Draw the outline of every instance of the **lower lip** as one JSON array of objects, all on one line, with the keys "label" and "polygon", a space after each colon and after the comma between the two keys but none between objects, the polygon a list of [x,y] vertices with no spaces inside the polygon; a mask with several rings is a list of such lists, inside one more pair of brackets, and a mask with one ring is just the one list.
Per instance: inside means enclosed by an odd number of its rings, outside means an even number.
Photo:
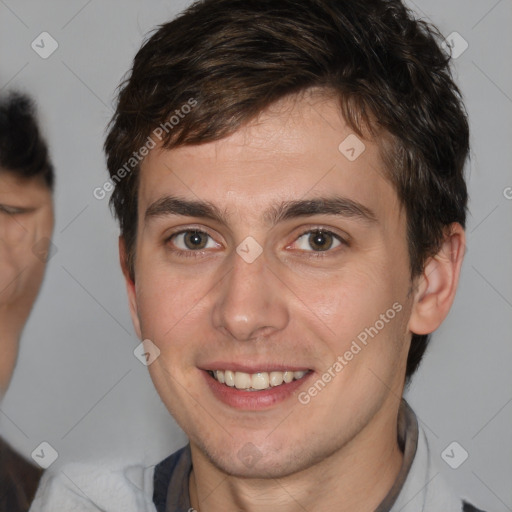
[{"label": "lower lip", "polygon": [[235,408],[242,410],[253,411],[267,409],[288,399],[295,394],[298,388],[302,386],[311,376],[314,372],[310,372],[300,379],[274,387],[259,391],[251,391],[239,390],[220,383],[207,372],[203,370],[207,384],[217,399],[229,406]]}]

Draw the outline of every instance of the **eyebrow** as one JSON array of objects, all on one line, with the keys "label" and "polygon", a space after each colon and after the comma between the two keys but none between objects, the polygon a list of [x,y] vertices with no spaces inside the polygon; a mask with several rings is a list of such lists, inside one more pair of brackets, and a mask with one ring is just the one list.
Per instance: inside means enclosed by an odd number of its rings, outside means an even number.
[{"label": "eyebrow", "polygon": [[[377,222],[377,217],[373,211],[364,205],[348,198],[339,196],[323,197],[300,200],[284,201],[279,204],[269,207],[264,213],[263,218],[268,225],[275,225],[285,220],[316,215],[330,215],[359,220],[370,224]],[[191,200],[170,196],[165,196],[152,203],[145,212],[145,223],[154,218],[165,216],[182,216],[202,218],[213,220],[225,225],[229,224],[227,212],[209,201]]]}]

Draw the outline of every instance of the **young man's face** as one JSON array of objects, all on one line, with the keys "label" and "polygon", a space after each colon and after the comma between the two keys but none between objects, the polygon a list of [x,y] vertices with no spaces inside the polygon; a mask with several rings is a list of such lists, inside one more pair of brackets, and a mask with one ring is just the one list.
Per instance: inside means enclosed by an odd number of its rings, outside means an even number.
[{"label": "young man's face", "polygon": [[23,179],[8,171],[0,170],[0,314],[2,330],[0,368],[0,395],[5,391],[12,373],[18,350],[19,337],[41,286],[46,262],[45,254],[53,228],[53,209],[51,192],[39,178]]},{"label": "young man's face", "polygon": [[[384,167],[376,144],[366,140],[364,152],[341,117],[336,100],[323,97],[308,96],[284,100],[232,135],[217,142],[162,151],[155,148],[142,164],[138,201],[139,211],[134,287],[128,284],[135,324],[142,339],[150,339],[161,352],[148,369],[161,398],[191,440],[192,447],[225,472],[245,476],[283,476],[305,468],[364,439],[378,438],[384,431],[396,432],[396,414],[401,396],[410,337],[408,322],[411,309],[410,278],[405,216],[392,185],[384,177]],[[302,378],[257,391],[238,390],[237,386],[267,387],[269,378],[276,384],[291,377],[283,371],[307,372]],[[234,388],[218,382],[209,373],[216,370],[236,372]]]}]

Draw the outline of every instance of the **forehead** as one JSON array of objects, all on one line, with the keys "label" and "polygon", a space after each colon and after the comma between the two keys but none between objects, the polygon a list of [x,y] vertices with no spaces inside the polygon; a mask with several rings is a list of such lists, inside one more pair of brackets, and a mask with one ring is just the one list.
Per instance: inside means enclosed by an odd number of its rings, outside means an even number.
[{"label": "forehead", "polygon": [[368,140],[356,135],[343,119],[337,99],[321,94],[312,93],[286,98],[273,105],[252,121],[224,139],[199,145],[183,146],[167,150],[158,147],[152,150],[142,164],[139,194],[139,210],[142,214],[153,203],[165,195],[182,196],[211,202],[222,206],[228,214],[238,217],[257,217],[265,206],[279,202],[326,195],[343,195],[378,210],[394,208],[399,204],[394,189],[385,176],[385,168],[377,141]]}]

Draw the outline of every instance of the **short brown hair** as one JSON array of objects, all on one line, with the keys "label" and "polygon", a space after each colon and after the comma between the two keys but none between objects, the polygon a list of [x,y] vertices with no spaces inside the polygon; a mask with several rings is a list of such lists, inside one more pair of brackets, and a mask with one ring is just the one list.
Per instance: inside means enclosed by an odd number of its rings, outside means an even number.
[{"label": "short brown hair", "polygon": [[[174,20],[161,26],[143,45],[135,57],[131,73],[120,87],[117,107],[105,144],[108,168],[112,179],[155,129],[193,98],[197,105],[175,125],[169,126],[162,138],[165,148],[203,143],[227,137],[279,99],[316,86],[330,91],[339,99],[341,111],[350,127],[360,136],[365,125],[372,133],[386,133],[393,143],[386,154],[388,176],[406,213],[411,277],[419,275],[429,257],[438,252],[447,226],[455,221],[465,227],[467,192],[463,170],[469,150],[469,129],[460,93],[451,76],[448,55],[439,47],[441,37],[436,28],[416,17],[398,0],[204,0],[195,3]],[[137,222],[138,164],[122,180],[118,179],[111,199],[127,249],[129,270],[132,274]],[[413,335],[407,365],[407,378],[415,372],[427,346],[429,335]]]}]

